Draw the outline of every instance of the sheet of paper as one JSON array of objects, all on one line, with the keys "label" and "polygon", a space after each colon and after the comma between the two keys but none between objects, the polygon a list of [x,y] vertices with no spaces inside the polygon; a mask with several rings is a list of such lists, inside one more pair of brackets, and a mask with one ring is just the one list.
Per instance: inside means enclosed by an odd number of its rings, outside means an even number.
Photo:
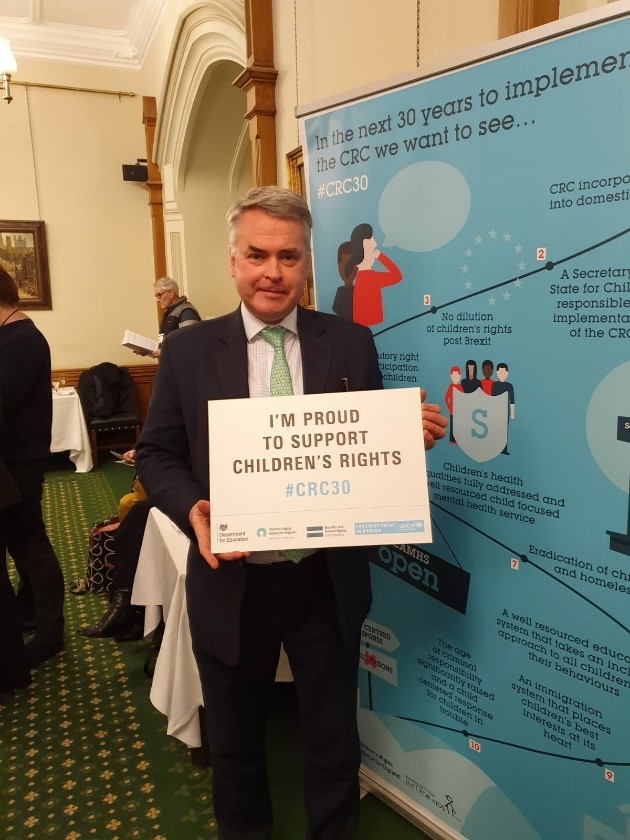
[{"label": "sheet of paper", "polygon": [[129,466],[135,466],[135,460],[124,459],[122,454],[112,450],[109,450],[114,457],[117,464],[121,464]]},{"label": "sheet of paper", "polygon": [[136,333],[126,329],[122,341],[123,346],[127,347],[143,355],[151,355],[153,351],[158,348],[158,342],[155,340],[145,336]]},{"label": "sheet of paper", "polygon": [[219,401],[209,402],[211,545],[213,551],[260,550],[431,541],[431,532],[419,388]]}]

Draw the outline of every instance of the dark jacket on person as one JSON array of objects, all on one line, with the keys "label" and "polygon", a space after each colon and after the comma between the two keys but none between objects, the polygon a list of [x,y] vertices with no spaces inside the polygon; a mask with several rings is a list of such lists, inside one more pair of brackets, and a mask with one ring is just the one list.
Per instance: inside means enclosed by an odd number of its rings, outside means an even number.
[{"label": "dark jacket on person", "polygon": [[[154,504],[165,512],[183,530],[192,536],[187,513],[198,500],[210,498],[208,467],[209,453],[207,400],[249,397],[247,340],[239,307],[235,312],[174,333],[164,342],[148,415],[137,445],[136,461],[142,484]],[[297,326],[300,343],[305,394],[339,392],[347,384],[350,390],[372,390],[384,387],[371,330],[331,315],[298,308]],[[245,584],[244,564],[225,562],[215,571],[200,556],[194,537],[189,555],[186,584],[189,620],[194,644],[230,665],[238,658],[240,631],[240,606]],[[328,549],[327,560],[336,599],[340,625],[346,640],[356,636],[372,602],[369,567],[366,548]]]},{"label": "dark jacket on person", "polygon": [[5,458],[6,462],[48,459],[50,453],[52,414],[51,364],[49,346],[45,338],[30,319],[23,319],[4,326],[0,331],[0,398],[2,402],[6,434]]},{"label": "dark jacket on person", "polygon": [[193,305],[188,301],[186,296],[180,296],[172,305],[165,310],[163,316],[160,327],[160,333],[164,336],[178,329],[182,322],[193,321],[201,321],[201,317]]},{"label": "dark jacket on person", "polygon": [[[2,409],[2,402],[0,398],[0,514],[20,499],[19,491],[11,474],[4,462],[4,457],[6,449],[6,430],[3,418]],[[4,557],[0,557],[0,562],[4,562]]]}]

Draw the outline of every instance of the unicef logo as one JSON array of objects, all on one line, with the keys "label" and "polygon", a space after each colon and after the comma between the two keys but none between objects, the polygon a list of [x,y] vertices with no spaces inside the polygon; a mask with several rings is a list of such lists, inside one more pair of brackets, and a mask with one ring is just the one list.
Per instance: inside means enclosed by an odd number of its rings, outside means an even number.
[{"label": "unicef logo", "polygon": [[259,537],[264,537],[268,534],[266,528],[262,527],[257,529],[256,536]]}]

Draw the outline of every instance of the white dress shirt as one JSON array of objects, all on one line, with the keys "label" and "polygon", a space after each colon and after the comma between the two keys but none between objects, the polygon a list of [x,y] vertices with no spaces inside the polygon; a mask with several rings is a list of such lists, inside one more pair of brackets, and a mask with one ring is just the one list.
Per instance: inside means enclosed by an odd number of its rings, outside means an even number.
[{"label": "white dress shirt", "polygon": [[[247,339],[249,393],[251,398],[270,397],[270,385],[271,371],[274,355],[274,349],[260,334],[261,330],[269,326],[251,313],[243,303],[241,303],[241,312]],[[301,352],[297,329],[297,308],[295,308],[276,326],[283,326],[286,331],[285,335],[284,350],[292,380],[293,394],[303,395],[303,378]],[[262,552],[253,552],[249,557],[245,558],[247,563],[264,564],[287,561],[280,551],[271,550]],[[304,557],[315,552],[304,550]]]}]

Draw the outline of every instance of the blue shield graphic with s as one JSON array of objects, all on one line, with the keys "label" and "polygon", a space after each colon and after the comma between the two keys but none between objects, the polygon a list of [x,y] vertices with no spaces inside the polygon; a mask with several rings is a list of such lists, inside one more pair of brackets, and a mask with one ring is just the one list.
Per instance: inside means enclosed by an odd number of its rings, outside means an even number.
[{"label": "blue shield graphic with s", "polygon": [[487,394],[480,388],[471,393],[466,393],[455,390],[453,394],[453,432],[457,443],[464,453],[476,462],[485,462],[497,456],[507,446],[508,412],[508,393],[492,396]]}]

